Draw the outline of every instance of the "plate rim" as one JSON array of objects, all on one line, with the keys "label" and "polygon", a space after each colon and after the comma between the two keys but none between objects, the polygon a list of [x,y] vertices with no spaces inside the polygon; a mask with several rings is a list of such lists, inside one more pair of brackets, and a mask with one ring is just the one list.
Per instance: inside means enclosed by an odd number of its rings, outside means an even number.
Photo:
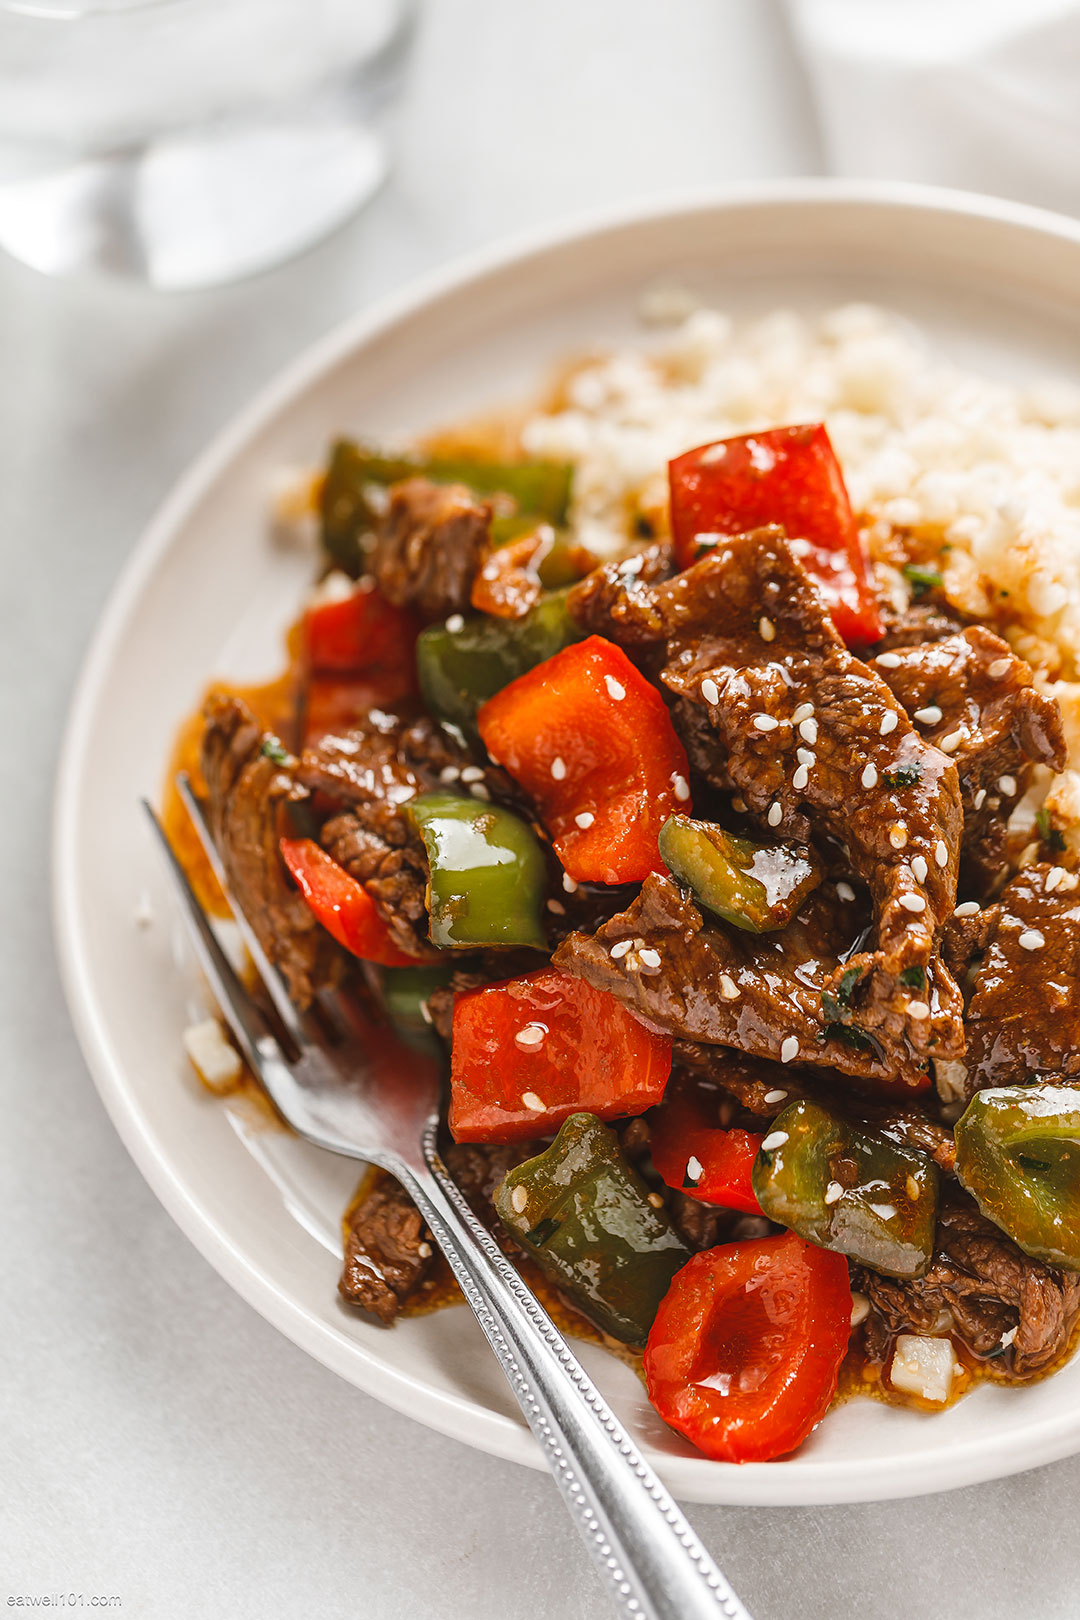
[{"label": "plate rim", "polygon": [[[173,537],[220,475],[281,409],[359,347],[427,305],[482,278],[580,240],[684,215],[751,205],[865,204],[980,219],[1080,244],[1080,221],[1042,208],[976,193],[903,181],[869,181],[811,177],[717,184],[581,213],[489,242],[413,279],[339,322],[272,374],[187,465],[143,527],[98,614],[69,699],[53,792],[50,875],[52,931],[63,993],[86,1066],[117,1133],[148,1185],[181,1230],[230,1287],[297,1346],[366,1393],[434,1430],[497,1457],[543,1470],[544,1462],[532,1435],[513,1418],[397,1370],[292,1297],[257,1266],[203,1205],[156,1142],[112,1055],[92,991],[84,944],[63,905],[77,872],[77,784],[81,776],[92,722],[117,635]],[[654,1465],[681,1498],[700,1502],[782,1506],[879,1500],[927,1494],[1005,1477],[1080,1451],[1080,1401],[1072,1421],[1050,1416],[1034,1426],[1028,1444],[1001,1454],[1002,1441],[990,1434],[958,1444],[932,1467],[918,1457],[737,1466],[695,1457],[653,1455]]]}]

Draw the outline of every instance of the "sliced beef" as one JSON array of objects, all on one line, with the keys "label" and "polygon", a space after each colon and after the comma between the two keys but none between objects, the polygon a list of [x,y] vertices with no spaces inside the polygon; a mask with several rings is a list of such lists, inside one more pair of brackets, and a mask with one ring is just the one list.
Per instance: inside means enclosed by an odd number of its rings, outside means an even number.
[{"label": "sliced beef", "polygon": [[969,1094],[983,1087],[1022,1083],[1035,1078],[1074,1080],[1080,1073],[1080,875],[1064,868],[1043,863],[1024,868],[1003,892],[999,903],[983,912],[980,942],[985,953],[978,967],[967,1015],[967,1085]]},{"label": "sliced beef", "polygon": [[464,485],[438,485],[422,477],[414,477],[391,487],[388,507],[379,522],[370,567],[381,592],[396,606],[413,606],[426,621],[468,610],[473,582],[487,551],[492,510],[489,504],[477,501]]},{"label": "sliced beef", "polygon": [[959,776],[964,815],[960,884],[961,892],[985,897],[1000,885],[1010,855],[1007,819],[1028,785],[1032,764],[1042,763],[1059,772],[1065,765],[1066,749],[1059,706],[1034,688],[1031,669],[1000,638],[982,627],[973,627],[935,642],[899,649],[875,657],[873,665],[925,737],[953,757]]},{"label": "sliced beef", "polygon": [[472,755],[455,743],[427,715],[411,721],[375,709],[346,734],[325,736],[316,747],[304,751],[296,774],[305,785],[328,795],[346,808],[325,823],[321,836],[324,847],[369,891],[399,948],[418,959],[435,959],[438,954],[427,938],[426,894],[428,867],[423,842],[403,808],[411,799],[440,785],[458,785],[464,772],[470,773],[469,786],[488,792],[485,782],[503,792],[502,772],[472,764]]},{"label": "sliced beef", "polygon": [[633,621],[639,612],[648,610],[649,595],[648,587],[672,577],[675,572],[674,550],[670,542],[662,541],[651,544],[632,556],[597,569],[570,589],[567,600],[569,614],[587,632],[619,641],[622,624]]},{"label": "sliced beef", "polygon": [[[343,1298],[389,1324],[399,1315],[404,1304],[416,1294],[434,1266],[434,1247],[420,1213],[402,1187],[389,1176],[377,1172],[367,1192],[352,1211],[346,1233],[344,1266],[338,1288]],[[494,1212],[494,1193],[509,1169],[541,1150],[541,1143],[516,1143],[511,1145],[451,1144],[444,1153],[446,1164],[477,1216],[504,1247],[510,1243]]]},{"label": "sliced beef", "polygon": [[402,1187],[390,1177],[381,1178],[352,1212],[346,1234],[345,1259],[338,1289],[345,1300],[374,1314],[387,1326],[397,1317],[404,1302],[416,1291],[431,1268],[434,1250],[430,1238],[426,1238],[422,1216]]},{"label": "sliced beef", "polygon": [[230,890],[248,920],[267,957],[280,970],[292,999],[301,1010],[309,1005],[316,990],[335,978],[342,955],[290,880],[279,855],[279,838],[290,830],[283,817],[284,806],[307,798],[292,769],[282,764],[280,747],[261,727],[251,710],[239,699],[221,694],[211,696],[204,710],[205,724],[200,761],[208,792],[210,826],[224,864]]},{"label": "sliced beef", "polygon": [[[876,672],[850,654],[839,639],[823,601],[779,529],[771,528],[725,541],[708,557],[665,584],[627,588],[608,609],[608,633],[638,654],[663,651],[661,679],[677,699],[673,713],[695,767],[717,786],[732,788],[766,834],[845,847],[852,872],[865,883],[874,907],[874,935],[860,951],[815,977],[842,1015],[829,1022],[857,1024],[859,1032],[839,1039],[866,1039],[882,1050],[874,1068],[861,1057],[854,1072],[910,1073],[912,1058],[961,1056],[963,1049],[962,1002],[953,978],[936,958],[937,932],[954,907],[962,817],[956,768],[946,754],[923,741]],[[857,990],[848,989],[852,968],[859,969]]]},{"label": "sliced beef", "polygon": [[[982,1216],[970,1201],[957,1194],[943,1207],[939,1219],[936,1255],[926,1276],[911,1281],[888,1278],[863,1268],[855,1268],[852,1285],[868,1295],[872,1309],[868,1337],[880,1346],[892,1334],[907,1330],[922,1333],[944,1330],[949,1312],[956,1331],[977,1356],[1002,1355],[1002,1365],[1020,1379],[1049,1368],[1065,1352],[1080,1303],[1080,1276],[1048,1266],[1024,1254],[1005,1234]],[[1011,1348],[1001,1344],[1011,1328],[1017,1329]]]},{"label": "sliced beef", "polygon": [[883,626],[883,635],[874,645],[875,656],[886,651],[940,641],[957,634],[970,621],[950,604],[942,591],[934,590],[910,600],[900,612],[886,599],[878,602]]},{"label": "sliced beef", "polygon": [[[572,933],[554,953],[554,964],[611,993],[652,1027],[685,1040],[731,1047],[760,1058],[832,1067],[844,1074],[869,1079],[895,1079],[921,1085],[926,1061],[923,1051],[894,1037],[889,1047],[852,1026],[838,1026],[830,1016],[822,993],[832,982],[837,957],[835,947],[823,957],[816,948],[811,903],[791,926],[774,934],[757,935],[705,925],[697,907],[669,877],[652,874],[629,909],[592,934]],[[629,939],[631,950],[613,956],[611,947]],[[931,1020],[912,1021],[918,1031]]]},{"label": "sliced beef", "polygon": [[539,569],[554,544],[554,532],[548,524],[540,524],[536,529],[486,555],[471,588],[471,605],[475,610],[500,618],[517,619],[525,616],[540,598],[543,588]]}]

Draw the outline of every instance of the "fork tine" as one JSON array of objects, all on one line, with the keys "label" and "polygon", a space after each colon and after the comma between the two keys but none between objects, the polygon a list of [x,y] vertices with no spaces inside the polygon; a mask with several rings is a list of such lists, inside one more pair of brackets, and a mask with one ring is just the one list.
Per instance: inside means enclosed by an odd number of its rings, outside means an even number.
[{"label": "fork tine", "polygon": [[216,1001],[253,1072],[263,1081],[263,1054],[280,1057],[280,1049],[262,1020],[248,993],[225,954],[151,804],[145,798],[140,801],[162,847],[199,964],[207,979]]},{"label": "fork tine", "polygon": [[232,894],[221,856],[213,837],[201,803],[186,772],[179,772],[176,778],[176,787],[198,835],[205,853],[228,903],[245,945],[285,1031],[299,1052],[307,1043],[307,1038],[279,973],[269,960],[250,923]]}]

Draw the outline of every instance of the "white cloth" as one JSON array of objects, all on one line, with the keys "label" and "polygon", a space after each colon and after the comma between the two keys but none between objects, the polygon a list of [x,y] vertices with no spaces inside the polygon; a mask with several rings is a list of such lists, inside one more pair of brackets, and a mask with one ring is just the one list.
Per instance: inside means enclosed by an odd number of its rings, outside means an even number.
[{"label": "white cloth", "polygon": [[910,179],[990,192],[1080,215],[1080,4],[1075,0],[787,0],[793,33],[807,69],[817,107],[827,163],[834,174]]}]

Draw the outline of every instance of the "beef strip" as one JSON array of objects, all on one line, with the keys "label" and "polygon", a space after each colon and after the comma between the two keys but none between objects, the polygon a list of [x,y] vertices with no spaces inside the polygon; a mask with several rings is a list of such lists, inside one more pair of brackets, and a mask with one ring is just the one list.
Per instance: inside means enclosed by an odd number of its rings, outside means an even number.
[{"label": "beef strip", "polygon": [[1002,1350],[1002,1337],[1015,1326],[1016,1338],[1004,1353],[1001,1364],[1021,1379],[1048,1368],[1065,1352],[1080,1303],[1080,1276],[1044,1264],[1028,1256],[960,1194],[955,1192],[940,1212],[935,1257],[926,1276],[909,1281],[885,1277],[861,1267],[853,1270],[853,1286],[869,1296],[872,1314],[867,1324],[869,1346],[881,1351],[889,1335],[906,1330],[927,1334],[937,1328],[943,1312],[950,1312],[955,1330],[976,1355],[986,1357]]},{"label": "beef strip", "polygon": [[1030,669],[1000,638],[980,626],[940,640],[876,656],[872,665],[928,740],[949,751],[958,769],[964,816],[959,887],[963,893],[983,897],[993,892],[1005,874],[1009,851],[1008,816],[1028,785],[1032,764],[1042,763],[1059,772],[1065,765],[1066,748],[1058,703],[1035,690]]},{"label": "beef strip", "polygon": [[[402,1187],[390,1177],[380,1175],[351,1213],[346,1234],[344,1264],[338,1290],[349,1303],[364,1308],[389,1326],[430,1273],[435,1249],[418,1210]],[[541,1150],[543,1144],[534,1142],[505,1145],[451,1144],[444,1151],[445,1163],[477,1216],[505,1248],[510,1242],[494,1211],[494,1193],[509,1169]]]},{"label": "beef strip", "polygon": [[1063,867],[1042,863],[1024,868],[1002,893],[1000,902],[981,914],[980,942],[985,953],[979,965],[967,1014],[967,1087],[969,1095],[979,1088],[1023,1083],[1035,1078],[1075,1081],[1080,1068],[1080,877]]},{"label": "beef strip", "polygon": [[[819,978],[820,988],[841,1002],[856,1002],[858,1027],[884,1054],[873,1069],[860,1059],[853,1073],[906,1074],[930,1058],[958,1056],[963,1052],[962,1003],[955,981],[935,956],[937,932],[954,907],[962,813],[956,768],[946,754],[923,741],[878,675],[844,648],[821,598],[779,529],[771,527],[725,541],[705,559],[667,583],[627,588],[607,605],[607,633],[631,649],[663,649],[662,681],[678,698],[673,713],[696,768],[717,786],[731,786],[765,831],[803,841],[826,838],[846,847],[852,872],[864,881],[874,904],[876,940]],[[861,972],[855,994],[843,988],[850,968]]]},{"label": "beef strip", "polygon": [[874,645],[874,656],[886,651],[940,641],[957,633],[970,621],[955,609],[940,590],[935,590],[917,598],[913,597],[902,610],[898,611],[887,599],[879,599],[879,608],[884,633]]},{"label": "beef strip", "polygon": [[293,771],[262,750],[269,738],[250,709],[238,698],[215,693],[203,709],[206,723],[201,750],[201,766],[208,790],[210,826],[224,864],[229,887],[269,959],[281,972],[291,998],[301,1010],[309,1005],[316,990],[336,978],[342,955],[289,879],[279,854],[279,838],[289,830],[282,813],[286,804],[308,798]]},{"label": "beef strip", "polygon": [[370,566],[378,586],[386,598],[397,606],[412,606],[427,621],[468,610],[473,581],[488,549],[492,507],[477,500],[464,485],[438,485],[422,477],[414,477],[391,487],[388,506],[378,525]]},{"label": "beef strip", "polygon": [[[329,795],[346,808],[325,823],[320,837],[325,848],[369,891],[399,948],[418,959],[438,959],[438,952],[429,944],[426,899],[428,864],[422,840],[403,808],[412,798],[437,786],[457,784],[463,770],[473,764],[472,756],[426,715],[411,721],[374,709],[346,734],[325,736],[316,747],[303,751],[297,773],[304,785]],[[484,791],[506,797],[503,772],[474,765]]]},{"label": "beef strip", "polygon": [[[732,1047],[757,1057],[775,1060],[793,1037],[798,1047],[786,1061],[829,1067],[856,1078],[899,1080],[922,1085],[925,1061],[914,1047],[903,1049],[895,1039],[888,1049],[875,1036],[856,1039],[846,1025],[841,1035],[823,1007],[822,990],[831,983],[837,957],[835,945],[823,956],[810,899],[800,916],[784,930],[759,936],[705,925],[695,904],[669,877],[651,874],[632,905],[593,934],[573,933],[554,952],[553,964],[614,995],[649,1026],[686,1040]],[[612,947],[625,940],[633,942],[630,951],[613,958]]]},{"label": "beef strip", "polygon": [[649,598],[648,587],[671,578],[675,571],[674,551],[670,541],[659,541],[620,561],[600,567],[570,589],[567,600],[569,614],[587,632],[619,641],[618,627],[625,621],[632,621],[640,609],[647,609]]}]

